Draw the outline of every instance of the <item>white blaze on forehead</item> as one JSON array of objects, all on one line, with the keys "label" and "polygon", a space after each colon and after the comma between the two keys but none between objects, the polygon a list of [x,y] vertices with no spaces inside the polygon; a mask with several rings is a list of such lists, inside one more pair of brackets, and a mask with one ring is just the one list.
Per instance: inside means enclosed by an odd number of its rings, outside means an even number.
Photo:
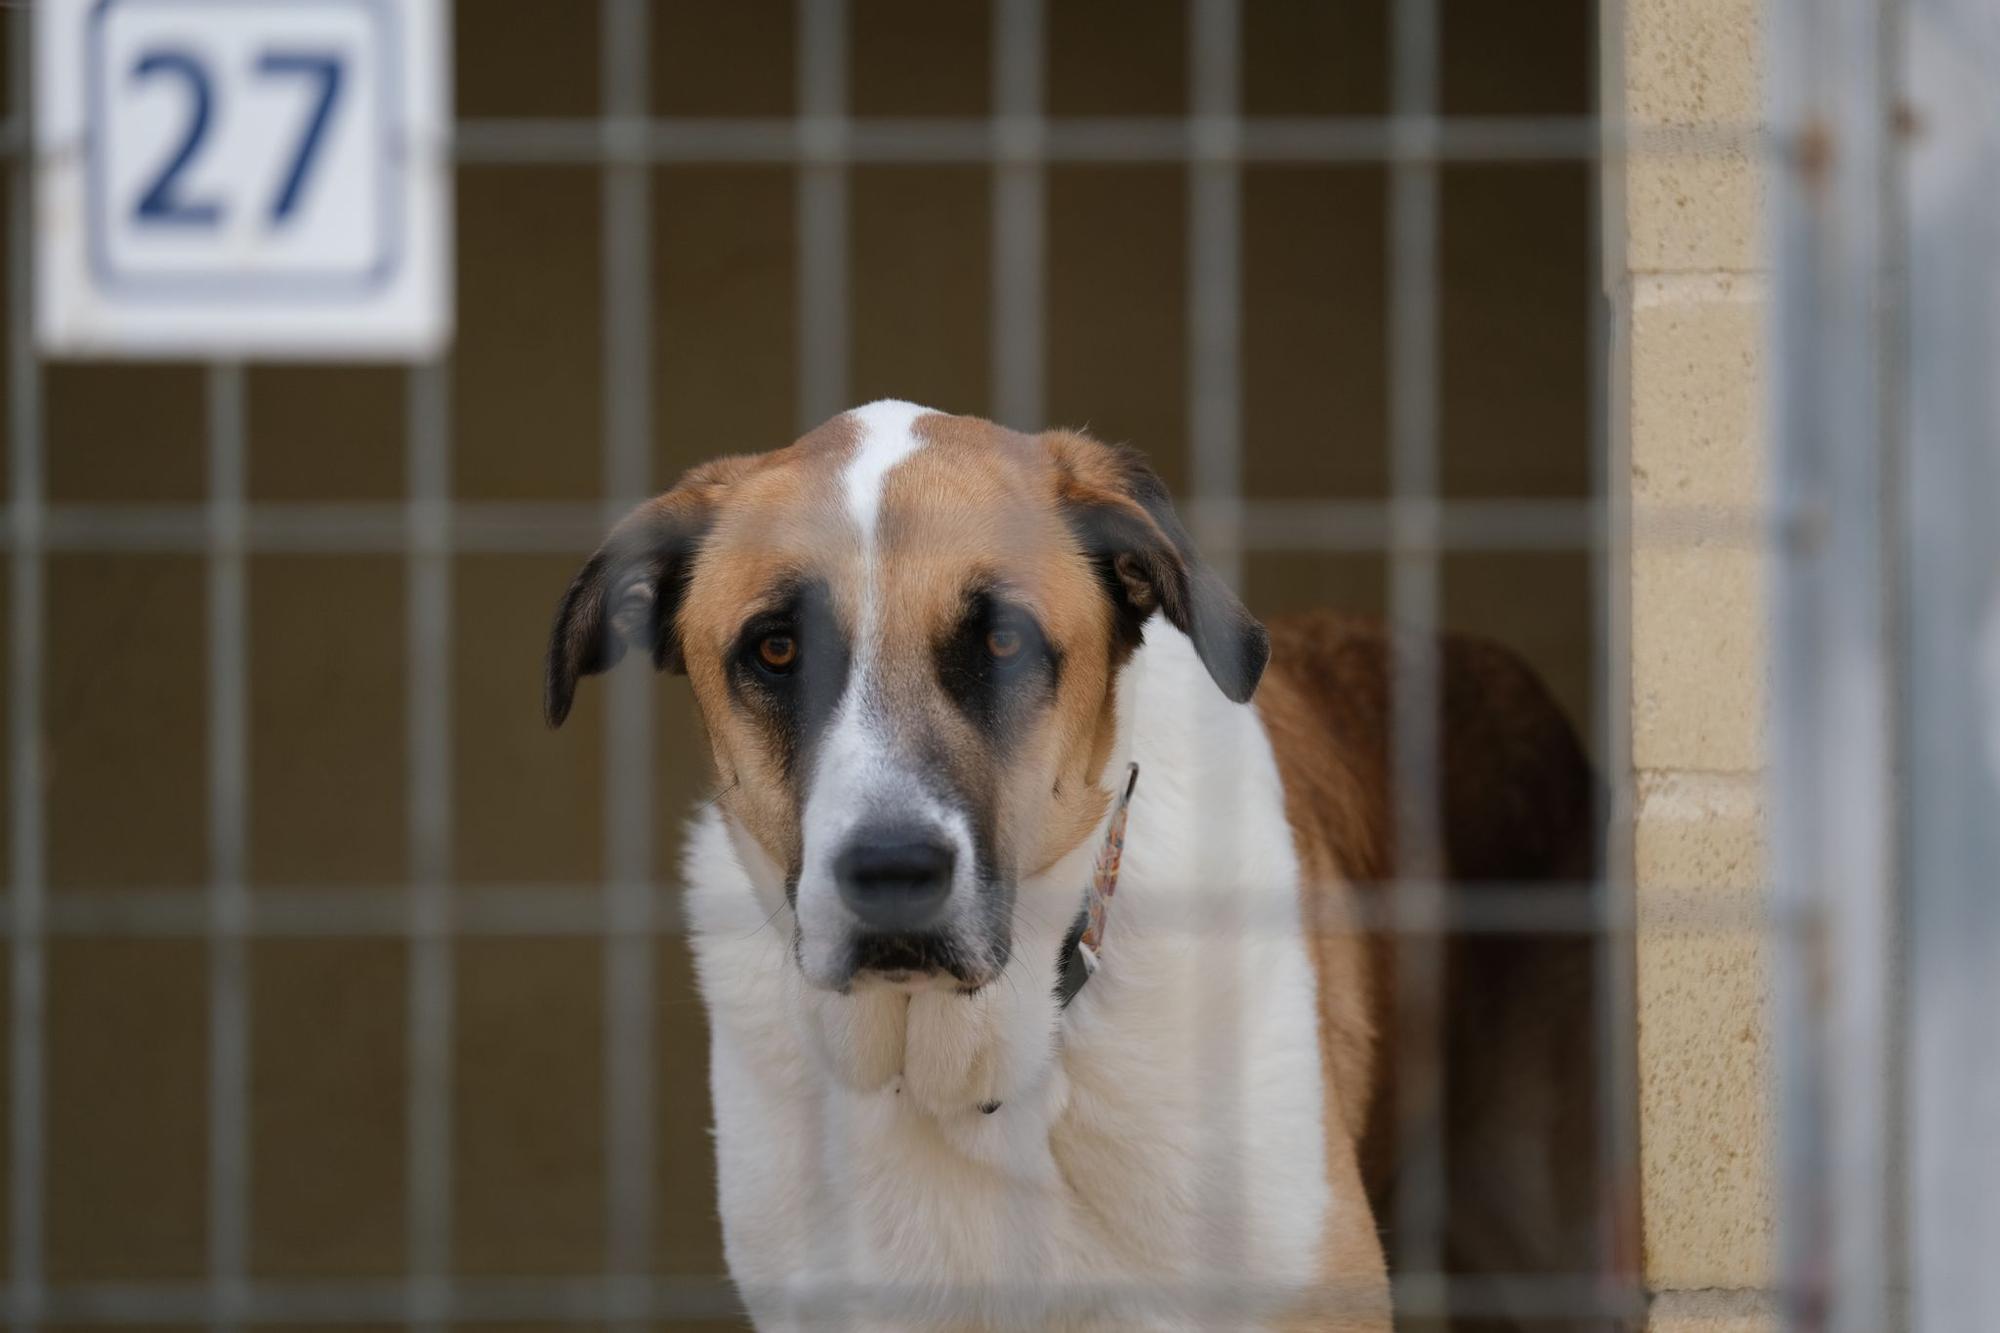
[{"label": "white blaze on forehead", "polygon": [[875,538],[883,496],[890,473],[924,444],[914,431],[915,421],[932,410],[905,401],[882,399],[846,413],[855,428],[856,444],[841,473],[845,504],[857,528],[862,550],[859,620],[854,629],[853,664],[840,713],[844,718],[856,714],[855,702],[866,694],[872,669],[878,616],[880,574],[876,562]]},{"label": "white blaze on forehead", "polygon": [[895,467],[922,446],[923,441],[913,432],[916,419],[932,410],[900,400],[882,400],[851,411],[848,415],[857,428],[858,442],[842,473],[847,507],[860,532],[864,548],[872,560],[874,535],[887,476]]},{"label": "white blaze on forehead", "polygon": [[905,401],[883,400],[849,412],[858,442],[842,470],[843,499],[857,529],[863,551],[859,616],[845,691],[833,714],[817,756],[802,817],[803,855],[795,907],[801,931],[800,959],[808,974],[831,984],[840,983],[853,922],[839,899],[833,863],[850,838],[872,821],[893,819],[933,831],[951,842],[957,854],[950,920],[962,930],[974,905],[977,857],[967,817],[940,799],[895,747],[890,727],[871,700],[876,669],[881,571],[874,546],[883,495],[891,471],[924,446],[913,425],[931,410]]}]

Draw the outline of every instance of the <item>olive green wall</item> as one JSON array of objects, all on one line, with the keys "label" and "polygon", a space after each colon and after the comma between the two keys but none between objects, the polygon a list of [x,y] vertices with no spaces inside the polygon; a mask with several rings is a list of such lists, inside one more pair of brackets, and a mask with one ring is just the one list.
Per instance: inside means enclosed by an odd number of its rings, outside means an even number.
[{"label": "olive green wall", "polygon": [[[200,1276],[205,1264],[206,953],[201,941],[70,939],[49,949],[47,1273],[55,1281]],[[199,556],[56,554],[49,559],[45,733],[50,890],[199,886],[206,869],[204,583]],[[250,562],[251,871],[257,886],[396,887],[407,870],[403,570],[398,556],[256,555]],[[405,945],[391,938],[253,942],[253,1270],[258,1277],[396,1275],[404,1256]],[[455,1257],[464,1274],[587,1274],[604,1266],[601,949],[593,938],[460,939],[455,954]],[[1589,167],[1571,164],[1447,165],[1442,174],[1443,479],[1454,497],[1586,497],[1591,487]],[[477,166],[458,173],[459,339],[452,372],[456,495],[483,500],[594,500],[601,476],[600,183],[590,168]],[[1386,488],[1386,170],[1254,166],[1243,173],[1245,488],[1251,498],[1376,497]],[[453,569],[454,872],[463,885],[575,884],[588,893],[601,864],[601,691],[587,690],[562,733],[542,729],[536,681],[546,617],[582,552],[459,556]],[[700,458],[783,443],[794,432],[795,233],[790,168],[710,165],[655,173],[655,478],[662,485]],[[1185,171],[1169,165],[1049,170],[1048,417],[1142,446],[1176,485],[1188,478]],[[852,173],[852,400],[891,394],[975,414],[988,408],[989,178],[981,168],[865,167]],[[44,374],[49,499],[94,504],[200,501],[204,483],[203,371],[195,366],[51,365]],[[250,496],[265,501],[396,501],[404,494],[403,373],[379,367],[256,367],[249,373]],[[1443,100],[1454,115],[1585,112],[1596,49],[1588,0],[1448,0]],[[1244,99],[1250,114],[1380,114],[1386,109],[1384,0],[1246,0]],[[589,116],[597,100],[595,7],[577,0],[458,0],[458,109],[464,116]],[[956,0],[853,0],[851,92],[858,115],[980,116],[988,109],[989,8]],[[657,6],[654,108],[663,115],[786,115],[794,108],[792,6],[770,0]],[[1446,561],[1446,617],[1527,652],[1581,725],[1593,716],[1590,564],[1584,555],[1455,555]],[[1048,10],[1052,114],[1173,114],[1187,108],[1186,15],[1158,0],[1055,0]],[[680,940],[659,944],[659,1270],[716,1272],[702,1026]],[[1366,555],[1252,555],[1245,586],[1256,609],[1384,609],[1384,560]],[[703,788],[702,753],[680,681],[661,680],[659,875],[674,875],[676,814]]]}]

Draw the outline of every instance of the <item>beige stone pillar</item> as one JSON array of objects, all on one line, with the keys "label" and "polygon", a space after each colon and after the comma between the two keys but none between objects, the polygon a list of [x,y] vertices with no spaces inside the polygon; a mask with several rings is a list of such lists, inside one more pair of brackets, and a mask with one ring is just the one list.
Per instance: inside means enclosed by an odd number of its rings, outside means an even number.
[{"label": "beige stone pillar", "polygon": [[1611,279],[1619,327],[1621,407],[1629,422],[1632,537],[1630,588],[1632,750],[1638,914],[1639,1059],[1645,1277],[1653,1296],[1650,1328],[1737,1333],[1774,1328],[1772,1106],[1766,950],[1757,930],[1764,898],[1765,570],[1754,521],[1765,469],[1765,322],[1767,293],[1758,162],[1739,133],[1762,120],[1759,0],[1623,0],[1622,30],[1608,25],[1607,88],[1621,95],[1633,149],[1609,176]]}]

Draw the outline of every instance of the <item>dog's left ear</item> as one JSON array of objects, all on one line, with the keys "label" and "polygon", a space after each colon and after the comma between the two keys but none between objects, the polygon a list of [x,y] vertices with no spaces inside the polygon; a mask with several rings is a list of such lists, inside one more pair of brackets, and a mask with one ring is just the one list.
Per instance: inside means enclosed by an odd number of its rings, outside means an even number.
[{"label": "dog's left ear", "polygon": [[616,666],[630,645],[648,649],[657,669],[685,670],[676,619],[699,546],[711,524],[719,496],[744,465],[731,457],[692,470],[671,490],[643,504],[619,522],[574,579],[558,604],[548,644],[544,690],[544,713],[548,725],[558,728],[569,714],[579,678]]},{"label": "dog's left ear", "polygon": [[1163,482],[1137,450],[1064,432],[1044,436],[1056,469],[1058,497],[1073,533],[1092,559],[1118,613],[1121,632],[1136,646],[1144,622],[1156,609],[1190,638],[1203,665],[1226,697],[1241,704],[1253,696],[1269,657],[1269,634],[1218,576],[1200,561]]}]

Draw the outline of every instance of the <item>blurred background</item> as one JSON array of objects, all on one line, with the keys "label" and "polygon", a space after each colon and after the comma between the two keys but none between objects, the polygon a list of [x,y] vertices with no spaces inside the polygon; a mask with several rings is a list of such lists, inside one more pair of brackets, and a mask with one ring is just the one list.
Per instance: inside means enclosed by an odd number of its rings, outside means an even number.
[{"label": "blurred background", "polygon": [[[606,293],[605,172],[593,164],[467,163],[456,170],[457,334],[448,372],[451,501],[577,507],[524,551],[460,552],[450,564],[450,878],[463,897],[514,886],[594,897],[607,873],[602,691],[586,691],[564,732],[545,732],[538,713],[540,659],[553,602],[592,545],[606,470]],[[43,731],[48,895],[196,891],[210,880],[208,609],[200,551],[61,551],[48,556]],[[49,944],[45,1275],[56,1283],[202,1277],[208,1270],[209,949],[196,939],[61,934]],[[328,554],[252,550],[247,563],[246,879],[250,889],[393,895],[410,880],[406,569],[396,549]],[[249,1275],[266,1279],[393,1277],[406,1264],[408,944],[397,938],[279,936],[247,946]],[[597,937],[526,932],[458,938],[452,960],[451,1272],[472,1277],[596,1275],[607,1267],[605,955]],[[1593,166],[1585,161],[1450,164],[1439,190],[1439,486],[1452,498],[1587,499],[1592,493]],[[1380,500],[1389,489],[1387,163],[1252,166],[1242,173],[1242,493],[1251,500]],[[800,433],[800,167],[785,162],[652,167],[642,295],[650,310],[648,489],[717,454],[774,448]],[[1190,490],[1188,166],[1158,162],[1051,165],[1046,184],[1044,419],[1138,445],[1181,496]],[[981,165],[860,165],[848,178],[846,380],[827,410],[892,395],[963,413],[993,414],[993,168]],[[200,505],[208,498],[209,376],[202,365],[64,362],[41,370],[47,501],[83,507]],[[398,505],[409,496],[409,372],[390,366],[251,364],[242,374],[245,497],[251,506]],[[458,118],[589,122],[608,95],[597,13],[571,0],[460,0],[453,39]],[[1596,31],[1584,0],[1501,7],[1472,0],[1442,7],[1439,98],[1447,116],[1581,116],[1591,112]],[[650,115],[674,118],[790,117],[799,109],[799,24],[789,2],[661,2],[649,12]],[[681,939],[656,941],[654,1267],[669,1274],[719,1274],[702,1021]],[[1242,7],[1241,108],[1251,117],[1384,116],[1389,98],[1388,4],[1253,0]],[[853,0],[844,73],[854,116],[979,119],[993,112],[994,16],[988,4]],[[1190,111],[1190,22],[1181,6],[1140,0],[1063,0],[1045,16],[1046,108],[1051,117],[1183,117]],[[1444,620],[1512,643],[1542,671],[1583,732],[1594,719],[1591,553],[1473,553],[1444,561]],[[1252,550],[1240,567],[1252,608],[1385,610],[1386,561],[1361,538],[1338,550]],[[652,877],[676,882],[679,814],[706,791],[708,760],[680,681],[659,682]]]},{"label": "blurred background", "polygon": [[[1147,452],[1213,559],[1262,616],[1322,606],[1497,638],[1533,664],[1585,739],[1607,787],[1603,865],[1580,915],[1520,914],[1504,930],[1566,933],[1592,948],[1604,1262],[1532,1297],[1551,1328],[1985,1330],[2000,1322],[1999,1002],[2000,862],[2000,412],[1990,373],[2000,346],[2000,24],[1978,0],[457,0],[445,37],[449,125],[400,147],[444,162],[449,296],[414,365],[176,350],[171,320],[138,362],[48,350],[49,255],[80,246],[67,188],[98,141],[49,113],[73,52],[37,38],[117,6],[37,0],[0,6],[4,351],[4,912],[0,1306],[12,1326],[603,1326],[733,1318],[715,1223],[703,1020],[676,914],[680,813],[706,794],[707,756],[681,682],[629,669],[587,692],[559,735],[539,720],[539,665],[552,603],[612,516],[704,458],[776,447],[841,408],[888,395],[1023,426],[1076,425]],[[387,0],[359,11],[414,21],[426,0]]]}]

